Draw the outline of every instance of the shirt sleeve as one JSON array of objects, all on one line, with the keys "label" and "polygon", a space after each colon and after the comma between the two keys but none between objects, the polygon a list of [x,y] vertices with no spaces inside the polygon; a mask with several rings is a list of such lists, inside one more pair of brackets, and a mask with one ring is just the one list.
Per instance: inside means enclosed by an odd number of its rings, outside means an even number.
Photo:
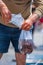
[{"label": "shirt sleeve", "polygon": [[35,0],[35,2],[38,6],[37,5],[36,9],[34,13],[38,14],[40,17],[43,16],[43,0]]}]

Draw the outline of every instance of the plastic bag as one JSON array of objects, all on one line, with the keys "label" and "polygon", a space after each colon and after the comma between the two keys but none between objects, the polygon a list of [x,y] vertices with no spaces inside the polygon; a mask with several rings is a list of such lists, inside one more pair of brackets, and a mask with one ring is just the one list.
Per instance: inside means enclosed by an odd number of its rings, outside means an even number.
[{"label": "plastic bag", "polygon": [[29,53],[29,54],[33,51],[33,47],[32,44],[33,46],[32,37],[32,31],[28,31],[22,30],[20,35],[18,48],[19,48],[20,53],[27,54],[25,53]]}]

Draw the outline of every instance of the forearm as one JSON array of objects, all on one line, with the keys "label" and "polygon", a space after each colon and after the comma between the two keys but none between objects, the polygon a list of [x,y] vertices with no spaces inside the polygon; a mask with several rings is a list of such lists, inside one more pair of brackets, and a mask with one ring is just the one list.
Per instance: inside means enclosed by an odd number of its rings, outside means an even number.
[{"label": "forearm", "polygon": [[27,19],[26,21],[27,21],[31,20],[29,21],[33,23],[32,24],[36,22],[39,18],[39,16],[38,15],[34,13],[35,14],[30,15]]},{"label": "forearm", "polygon": [[0,1],[0,12],[3,7],[7,7],[5,3],[1,0]]},{"label": "forearm", "polygon": [[[32,23],[37,22],[37,20],[41,18],[43,15],[43,0],[34,0],[37,5],[36,9],[30,17],[30,19],[34,22]],[[28,19],[29,19],[29,18],[28,17]]]},{"label": "forearm", "polygon": [[34,13],[38,14],[41,18],[43,15],[43,0],[35,0],[35,1],[37,4],[38,5]]}]

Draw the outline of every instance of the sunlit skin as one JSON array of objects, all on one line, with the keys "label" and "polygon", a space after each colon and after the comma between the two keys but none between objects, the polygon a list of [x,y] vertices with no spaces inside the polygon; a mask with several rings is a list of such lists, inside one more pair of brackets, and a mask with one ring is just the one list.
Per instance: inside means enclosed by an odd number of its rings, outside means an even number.
[{"label": "sunlit skin", "polygon": [[3,7],[1,10],[2,20],[5,21],[3,22],[7,24],[11,19],[11,14],[10,10],[6,7]]},{"label": "sunlit skin", "polygon": [[30,30],[30,28],[31,28],[33,24],[38,18],[37,14],[35,14],[31,15],[28,19],[27,17],[27,20],[25,20],[21,28],[24,30]]}]

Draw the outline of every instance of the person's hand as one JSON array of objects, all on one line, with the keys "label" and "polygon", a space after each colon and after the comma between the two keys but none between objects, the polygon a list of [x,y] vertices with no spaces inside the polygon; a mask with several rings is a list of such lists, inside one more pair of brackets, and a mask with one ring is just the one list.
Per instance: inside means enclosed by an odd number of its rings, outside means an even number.
[{"label": "person's hand", "polygon": [[38,18],[37,14],[35,14],[31,15],[27,20],[25,20],[21,27],[21,29],[26,30],[30,30],[33,24]]},{"label": "person's hand", "polygon": [[33,24],[31,20],[29,19],[30,20],[25,20],[23,24],[22,25],[21,29],[26,30],[30,30]]},{"label": "person's hand", "polygon": [[11,19],[11,13],[7,7],[2,7],[1,11],[2,19],[4,22],[5,23],[7,24]]}]

